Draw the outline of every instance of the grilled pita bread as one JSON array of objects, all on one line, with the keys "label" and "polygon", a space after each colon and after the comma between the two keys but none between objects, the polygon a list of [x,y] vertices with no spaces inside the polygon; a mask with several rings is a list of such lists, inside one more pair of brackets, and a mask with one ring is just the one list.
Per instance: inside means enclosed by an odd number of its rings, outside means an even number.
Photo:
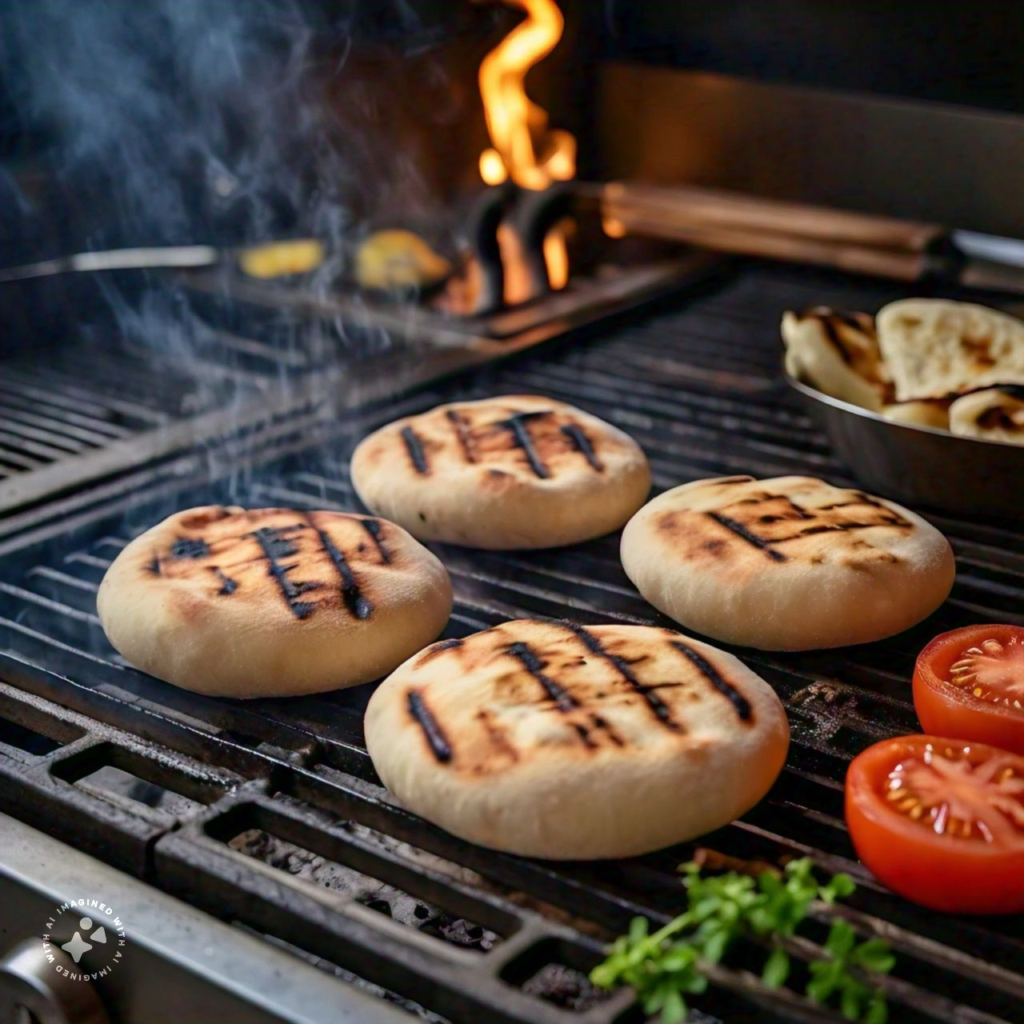
[{"label": "grilled pita bread", "polygon": [[1007,387],[982,390],[959,398],[952,405],[950,411],[950,428],[953,433],[964,436],[1024,445],[1024,387]]},{"label": "grilled pita bread", "polygon": [[723,641],[771,650],[828,648],[877,640],[904,630],[932,612],[948,595],[956,569],[949,543],[934,527],[899,505],[860,492],[834,487],[818,479],[794,476],[763,480],[743,476],[697,481],[668,491],[646,505],[625,527],[620,554],[626,573],[649,603],[689,628]]},{"label": "grilled pita bread", "polygon": [[924,426],[948,431],[950,426],[950,400],[917,400],[884,405],[881,411],[884,417],[895,422],[916,426]]},{"label": "grilled pita bread", "polygon": [[642,450],[629,436],[606,423],[568,405],[540,396],[510,396],[441,406],[423,414],[402,419],[379,430],[362,441],[352,457],[352,482],[367,508],[402,525],[416,537],[488,549],[523,549],[552,547],[583,541],[617,529],[642,505],[650,486],[649,469]]},{"label": "grilled pita bread", "polygon": [[964,393],[1000,384],[1024,384],[1024,322],[1006,314],[980,305],[937,299],[909,299],[889,304],[879,312],[877,319],[880,347],[894,381],[896,398],[900,401],[937,398]]},{"label": "grilled pita bread", "polygon": [[100,586],[97,601],[99,617],[110,643],[133,665],[179,687],[201,693],[237,697],[264,697],[333,690],[381,677],[441,632],[451,611],[452,593],[448,574],[437,558],[396,525],[376,518],[341,513],[209,506],[178,512],[129,543],[110,566]]},{"label": "grilled pita bread", "polygon": [[787,311],[782,320],[782,335],[786,348],[785,367],[790,376],[808,383],[828,395],[874,411],[880,411],[889,394],[888,374],[882,361],[873,319],[869,314],[839,312],[826,307],[815,307],[802,313]]},{"label": "grilled pita bread", "polygon": [[774,690],[733,656],[668,629],[611,625],[594,626],[519,620],[457,640],[439,642],[403,664],[373,693],[365,717],[366,744],[381,780],[405,807],[460,837],[498,850],[551,859],[614,858],[640,854],[692,838],[728,823],[763,798],[784,764],[789,736],[786,714]]}]

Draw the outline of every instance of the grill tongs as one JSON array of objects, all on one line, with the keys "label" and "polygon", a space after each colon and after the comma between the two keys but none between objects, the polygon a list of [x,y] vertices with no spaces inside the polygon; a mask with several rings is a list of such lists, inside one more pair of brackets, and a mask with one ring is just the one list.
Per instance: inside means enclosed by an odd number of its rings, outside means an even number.
[{"label": "grill tongs", "polygon": [[582,186],[600,203],[606,230],[613,235],[636,235],[683,242],[716,251],[827,266],[847,271],[911,282],[928,280],[977,288],[1024,293],[1024,242],[950,229],[937,224],[852,212],[696,187],[668,187],[630,183]]}]

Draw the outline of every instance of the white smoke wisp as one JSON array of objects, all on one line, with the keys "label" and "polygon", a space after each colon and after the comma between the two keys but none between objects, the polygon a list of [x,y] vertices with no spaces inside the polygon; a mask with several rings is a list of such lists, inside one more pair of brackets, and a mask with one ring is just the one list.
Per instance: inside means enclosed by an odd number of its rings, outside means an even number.
[{"label": "white smoke wisp", "polygon": [[[41,159],[67,205],[53,214],[67,221],[65,235],[76,248],[90,249],[202,243],[228,249],[276,239],[312,237],[323,241],[329,259],[304,285],[313,295],[328,298],[350,271],[352,248],[366,232],[368,213],[395,200],[395,208],[431,202],[418,170],[393,142],[366,136],[375,100],[364,88],[345,89],[354,27],[361,18],[388,26],[396,55],[439,43],[421,24],[412,0],[314,2],[290,0],[4,0],[1,75],[19,113],[49,141]],[[302,366],[336,371],[348,354],[386,350],[396,342],[387,332],[353,332],[341,316],[308,323],[268,314],[256,346],[219,344],[218,295],[199,298],[167,278],[102,276],[96,279],[122,344],[153,359],[154,375],[170,364],[193,381],[180,413],[219,410],[232,430],[232,417],[252,408],[254,392],[280,395],[301,386]],[[232,489],[241,494],[249,481],[241,476]],[[95,344],[114,344],[110,337],[97,334]]]}]

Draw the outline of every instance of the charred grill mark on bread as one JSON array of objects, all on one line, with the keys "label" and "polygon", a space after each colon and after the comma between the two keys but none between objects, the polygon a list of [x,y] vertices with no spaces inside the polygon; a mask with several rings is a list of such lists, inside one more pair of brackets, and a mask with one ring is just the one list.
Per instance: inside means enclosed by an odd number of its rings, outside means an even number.
[{"label": "charred grill mark on bread", "polygon": [[681,727],[672,717],[669,707],[656,692],[658,687],[645,684],[638,679],[627,662],[622,658],[608,651],[597,637],[578,624],[566,622],[565,627],[581,641],[588,651],[606,660],[629,686],[644,699],[657,719],[673,732],[682,732]]},{"label": "charred grill mark on bread", "polygon": [[589,749],[597,749],[598,744],[596,744],[590,735],[589,729],[581,723],[577,722],[572,722],[572,727],[579,737],[582,743]]},{"label": "charred grill mark on bread", "polygon": [[579,703],[571,693],[543,672],[545,664],[527,644],[522,642],[514,642],[507,649],[507,654],[520,662],[526,670],[541,686],[547,695],[556,705],[561,712],[569,712],[578,707]]},{"label": "charred grill mark on bread", "polygon": [[461,414],[453,409],[449,409],[445,414],[452,426],[460,447],[467,462],[476,464],[477,458],[474,441],[468,424]]},{"label": "charred grill mark on bread", "polygon": [[457,649],[463,646],[465,641],[463,639],[455,638],[437,642],[431,645],[421,652],[416,662],[417,666],[425,664],[446,651]]},{"label": "charred grill mark on bread", "polygon": [[[787,495],[777,495],[765,492],[739,501],[732,507],[762,505],[768,502],[783,502],[782,514],[772,513],[756,516],[756,523],[768,526],[778,523],[797,521],[803,524],[792,535],[777,537],[764,537],[749,525],[723,512],[709,511],[704,514],[777,562],[789,561],[789,557],[777,549],[778,545],[825,533],[848,533],[859,530],[887,527],[913,530],[913,525],[888,507],[859,492],[853,492],[854,499],[808,509],[803,507]],[[840,517],[832,521],[822,513],[868,505],[873,511],[854,519],[845,520]]]},{"label": "charred grill mark on bread", "polygon": [[487,708],[482,708],[475,714],[477,718],[487,735],[489,743],[514,763],[519,761],[519,753],[514,744],[510,741],[506,732],[494,719],[492,714]]},{"label": "charred grill mark on bread", "polygon": [[604,468],[603,464],[596,454],[592,444],[581,427],[574,423],[561,426],[561,433],[570,440],[576,450],[582,454],[590,466],[597,472],[602,472]]},{"label": "charred grill mark on bread", "polygon": [[417,473],[426,476],[429,472],[429,466],[421,438],[411,426],[406,426],[401,429],[400,433],[411,461]]},{"label": "charred grill mark on bread", "polygon": [[340,578],[342,600],[351,613],[358,619],[366,619],[372,614],[373,605],[362,593],[360,587],[344,554],[335,544],[328,534],[317,525],[312,513],[307,518],[310,526],[317,536],[321,546],[330,559]]},{"label": "charred grill mark on bread", "polygon": [[741,694],[737,688],[727,681],[715,667],[696,649],[680,641],[672,641],[671,645],[691,663],[712,686],[730,702],[740,720],[748,723],[752,721],[753,711],[749,701]]},{"label": "charred grill mark on bread", "polygon": [[209,556],[210,550],[205,540],[201,538],[178,538],[171,546],[170,552],[172,557],[178,559],[200,559]]},{"label": "charred grill mark on bread", "polygon": [[772,542],[765,539],[754,533],[741,523],[734,519],[717,512],[711,511],[706,513],[707,516],[752,546],[764,552],[768,557],[777,562],[788,561],[787,556],[775,550],[771,546]]},{"label": "charred grill mark on bread", "polygon": [[307,618],[315,609],[315,603],[299,600],[302,594],[322,586],[317,582],[293,582],[288,574],[297,567],[297,563],[283,565],[280,560],[296,554],[298,550],[293,541],[286,535],[305,528],[302,523],[291,526],[279,527],[261,527],[248,534],[257,541],[267,562],[269,575],[275,580],[292,614],[299,620]]},{"label": "charred grill mark on bread", "polygon": [[427,704],[421,692],[417,690],[409,689],[407,704],[410,715],[417,723],[422,731],[435,758],[440,762],[447,763],[452,760],[453,752],[446,735]]},{"label": "charred grill mark on bread", "polygon": [[219,567],[213,566],[211,570],[221,584],[221,588],[217,591],[218,595],[228,596],[232,594],[238,589],[238,582],[227,576]]},{"label": "charred grill mark on bread", "polygon": [[590,719],[594,727],[602,731],[614,745],[621,747],[625,745],[625,741],[612,727],[603,716],[596,713],[590,713]]},{"label": "charred grill mark on bread", "polygon": [[358,520],[365,531],[372,539],[384,564],[390,564],[391,558],[390,553],[387,549],[383,541],[380,521],[373,518],[364,518]]},{"label": "charred grill mark on bread", "polygon": [[821,326],[826,336],[846,365],[852,364],[852,358],[836,328],[834,316],[830,311],[826,313],[818,312],[813,315]]},{"label": "charred grill mark on bread", "polygon": [[522,449],[534,473],[538,478],[545,479],[549,478],[550,472],[538,453],[535,447],[527,426],[529,420],[548,415],[547,411],[515,413],[497,425],[512,433],[513,443]]}]

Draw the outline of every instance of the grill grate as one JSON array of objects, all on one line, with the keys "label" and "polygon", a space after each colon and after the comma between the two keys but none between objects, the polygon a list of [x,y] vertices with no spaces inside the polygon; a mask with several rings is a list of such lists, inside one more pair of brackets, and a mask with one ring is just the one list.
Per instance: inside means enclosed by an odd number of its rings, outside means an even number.
[{"label": "grill grate", "polygon": [[[104,642],[95,614],[95,588],[127,537],[175,508],[217,500],[355,509],[344,461],[354,439],[385,416],[378,412],[344,426],[335,442],[316,452],[289,455],[223,483],[122,499],[65,534],[7,546],[0,576],[0,807],[224,917],[392,994],[428,1020],[534,1022],[623,1020],[634,1013],[627,992],[595,1002],[581,980],[607,938],[639,913],[664,921],[681,909],[682,894],[674,867],[693,852],[690,845],[618,863],[550,864],[482,851],[426,824],[388,801],[365,754],[360,723],[368,688],[286,701],[227,702],[177,691],[126,667]],[[700,842],[722,853],[754,859],[809,853],[825,871],[850,871],[860,886],[845,913],[856,927],[888,937],[900,956],[890,990],[894,1020],[1008,1022],[1024,1018],[1024,937],[1014,920],[957,918],[925,912],[882,890],[856,861],[842,819],[842,777],[849,758],[879,737],[917,729],[907,683],[914,655],[935,632],[982,619],[1024,623],[1024,538],[1017,527],[931,516],[953,541],[960,571],[951,599],[925,623],[897,637],[859,649],[795,654],[737,653],[772,684],[787,705],[794,736],[789,763],[768,798],[743,818]],[[871,309],[900,293],[894,288],[823,274],[754,266],[686,304],[590,344],[541,353],[409,399],[402,412],[450,398],[534,391],[576,403],[632,433],[648,452],[658,488],[716,473],[812,473],[845,483],[845,473],[805,417],[787,405],[776,380],[780,310],[822,302]],[[518,616],[667,624],[636,594],[620,568],[615,537],[548,553],[494,553],[437,547],[456,584],[457,605],[445,636],[457,636]],[[697,1006],[711,1020],[834,1020],[780,993],[768,993],[746,972],[720,970]]]}]

